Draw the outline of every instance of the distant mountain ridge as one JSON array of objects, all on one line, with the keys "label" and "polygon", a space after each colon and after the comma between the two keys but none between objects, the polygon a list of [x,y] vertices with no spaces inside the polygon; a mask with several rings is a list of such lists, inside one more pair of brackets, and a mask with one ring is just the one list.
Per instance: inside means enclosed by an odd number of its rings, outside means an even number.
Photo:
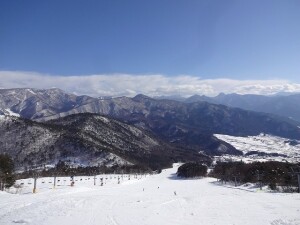
[{"label": "distant mountain ridge", "polygon": [[184,102],[189,103],[200,101],[205,101],[210,103],[226,105],[227,106],[240,108],[253,111],[261,112],[270,113],[278,115],[300,121],[300,93],[294,94],[288,94],[290,95],[285,94],[268,96],[247,94],[248,95],[230,94],[224,94],[222,93],[215,97],[211,97],[196,95],[190,97],[184,100]]}]

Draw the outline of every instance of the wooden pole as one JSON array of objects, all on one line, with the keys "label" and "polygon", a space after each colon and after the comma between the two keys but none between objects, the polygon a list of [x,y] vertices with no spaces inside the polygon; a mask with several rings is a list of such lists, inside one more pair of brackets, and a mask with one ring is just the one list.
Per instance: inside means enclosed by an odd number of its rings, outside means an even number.
[{"label": "wooden pole", "polygon": [[34,182],[33,193],[36,193],[37,189],[36,190],[37,182],[37,177],[35,175],[34,180]]},{"label": "wooden pole", "polygon": [[298,193],[300,193],[300,173],[297,174],[298,180]]},{"label": "wooden pole", "polygon": [[55,190],[56,186],[56,176],[54,176],[54,182],[53,187]]}]

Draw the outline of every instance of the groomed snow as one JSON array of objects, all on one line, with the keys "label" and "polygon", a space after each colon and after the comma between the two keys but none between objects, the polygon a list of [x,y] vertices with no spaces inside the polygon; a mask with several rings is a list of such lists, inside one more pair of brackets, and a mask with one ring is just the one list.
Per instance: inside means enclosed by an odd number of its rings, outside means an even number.
[{"label": "groomed snow", "polygon": [[[21,194],[14,194],[0,193],[0,224],[7,225],[12,224],[51,225],[123,225],[187,225],[216,224],[225,225],[229,224],[254,225],[280,225],[291,225],[300,224],[300,194],[292,194],[257,192],[256,188],[244,190],[232,187],[226,187],[216,184],[214,178],[208,178],[196,180],[178,180],[174,175],[179,165],[175,165],[173,169],[164,170],[161,174],[144,177],[140,179],[129,179],[124,177],[121,184],[117,184],[117,175],[107,176],[108,179],[104,179],[107,183],[99,187],[99,182],[94,187],[92,177],[78,177],[74,187],[66,186],[69,182],[69,178],[55,189],[51,189],[50,178],[39,179],[38,187],[40,187],[37,194],[31,194],[31,187],[23,187]],[[33,180],[25,180],[23,185],[28,186]],[[58,178],[62,183],[65,178]]]}]

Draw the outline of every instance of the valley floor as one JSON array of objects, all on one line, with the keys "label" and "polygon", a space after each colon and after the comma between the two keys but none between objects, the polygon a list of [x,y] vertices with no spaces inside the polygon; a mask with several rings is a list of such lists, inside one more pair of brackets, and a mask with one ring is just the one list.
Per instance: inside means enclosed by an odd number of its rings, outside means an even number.
[{"label": "valley floor", "polygon": [[55,189],[51,189],[45,184],[50,182],[46,179],[36,195],[31,193],[31,187],[24,187],[20,194],[11,194],[0,192],[0,225],[20,224],[43,225],[142,225],[202,225],[218,224],[227,225],[231,224],[240,225],[268,225],[291,225],[300,224],[300,194],[270,193],[257,191],[257,189],[242,189],[231,187],[219,186],[212,177],[198,180],[177,180],[174,174],[177,170],[177,164],[174,168],[165,170],[161,174],[144,177],[138,180],[125,178],[117,185],[117,179],[107,177],[107,182],[104,186],[94,185],[92,179],[88,180],[82,177],[82,182],[78,180],[74,187],[66,186],[59,186]]}]

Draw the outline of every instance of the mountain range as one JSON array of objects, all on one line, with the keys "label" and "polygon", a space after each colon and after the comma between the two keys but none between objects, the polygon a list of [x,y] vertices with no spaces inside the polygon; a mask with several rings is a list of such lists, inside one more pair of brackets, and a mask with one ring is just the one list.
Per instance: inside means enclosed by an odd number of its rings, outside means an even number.
[{"label": "mountain range", "polygon": [[296,120],[300,122],[300,93],[295,94],[275,95],[270,96],[247,94],[248,95],[230,94],[226,94],[222,93],[215,97],[211,97],[196,95],[190,97],[183,100],[184,102],[189,103],[201,101],[209,102],[210,103],[226,105],[227,106],[240,108],[253,111],[261,112],[270,113]]},{"label": "mountain range", "polygon": [[[256,112],[209,102],[198,96],[182,101],[163,99],[156,99],[143,95],[138,95],[132,98],[127,97],[109,98],[96,98],[88,96],[77,96],[55,88],[46,90],[25,88],[21,89],[0,89],[0,114],[17,116],[21,118],[9,119],[14,122],[12,127],[19,127],[23,129],[35,130],[34,133],[21,132],[28,141],[32,136],[41,141],[44,137],[36,136],[43,127],[46,133],[51,132],[55,144],[41,147],[49,152],[42,158],[49,159],[51,151],[56,153],[55,159],[75,153],[83,159],[98,160],[114,157],[120,161],[124,160],[132,163],[145,161],[146,155],[141,153],[151,152],[151,162],[159,162],[161,157],[164,163],[180,159],[185,160],[190,159],[197,154],[202,157],[201,152],[211,155],[230,154],[243,154],[239,150],[214,136],[213,134],[225,134],[235,136],[257,135],[261,133],[265,133],[292,139],[300,139],[300,122],[282,116],[261,112]],[[132,142],[133,146],[127,147],[133,151],[126,151],[126,155],[116,143],[123,143],[121,139],[115,139],[114,146],[108,149],[108,145],[102,145],[103,140],[110,139],[110,131],[117,136],[130,140],[130,136],[134,137],[133,133],[123,129],[119,125],[111,126],[109,132],[101,133],[105,126],[105,120],[114,121],[115,124],[122,123],[124,127],[128,126],[128,130],[138,129],[140,133],[150,136],[154,141],[148,142],[138,141],[141,136],[135,136],[136,140]],[[2,147],[8,136],[17,137],[15,145],[13,138],[7,151],[13,152],[15,156],[22,157],[17,151],[14,146],[22,142],[23,136],[17,136],[21,133],[16,129],[4,135]],[[20,163],[27,157],[30,161],[34,161],[34,153],[30,158],[27,149]],[[102,149],[112,155],[103,157],[102,153],[96,153]],[[94,147],[87,150],[87,143]],[[52,151],[50,146],[54,146],[58,150]],[[65,155],[63,149],[68,149],[69,153]],[[26,128],[25,124],[30,124],[30,129]],[[7,131],[2,127],[1,134]],[[22,151],[21,144],[18,151]],[[92,126],[92,130],[86,130]],[[154,142],[159,144],[153,146]],[[67,143],[68,148],[63,145]]]}]

